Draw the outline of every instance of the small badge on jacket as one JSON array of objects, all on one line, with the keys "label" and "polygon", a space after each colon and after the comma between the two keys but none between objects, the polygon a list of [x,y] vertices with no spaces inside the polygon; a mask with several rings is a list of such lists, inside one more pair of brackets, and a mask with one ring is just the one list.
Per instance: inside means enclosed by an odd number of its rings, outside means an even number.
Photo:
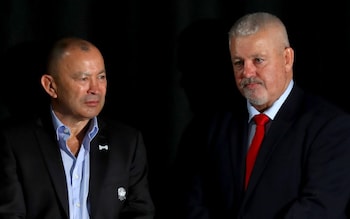
[{"label": "small badge on jacket", "polygon": [[121,187],[119,187],[118,190],[118,198],[121,202],[122,201],[126,199],[126,192],[125,188]]},{"label": "small badge on jacket", "polygon": [[108,145],[99,145],[99,150],[108,150]]}]

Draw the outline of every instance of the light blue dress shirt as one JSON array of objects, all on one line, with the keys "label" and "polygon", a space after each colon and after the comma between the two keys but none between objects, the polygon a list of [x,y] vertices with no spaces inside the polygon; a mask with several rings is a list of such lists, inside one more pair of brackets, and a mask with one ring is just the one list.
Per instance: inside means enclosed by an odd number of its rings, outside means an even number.
[{"label": "light blue dress shirt", "polygon": [[97,119],[96,117],[91,120],[89,128],[86,135],[83,140],[82,144],[76,158],[70,150],[67,144],[67,140],[70,136],[70,129],[61,122],[56,116],[51,109],[51,113],[54,127],[56,131],[57,139],[59,146],[64,167],[66,178],[68,192],[69,206],[69,219],[89,219],[90,217],[88,198],[89,184],[90,162],[90,157],[89,153],[90,149],[90,144],[91,140],[95,137],[99,129],[98,128]]},{"label": "light blue dress shirt", "polygon": [[[290,93],[294,84],[294,82],[295,81],[291,80],[287,88],[281,96],[274,102],[272,106],[265,111],[263,113],[267,115],[270,119],[271,120],[273,120],[280,108]],[[256,126],[254,122],[251,122],[252,119],[255,115],[261,113],[258,111],[247,101],[247,106],[249,114],[248,123],[250,123],[249,137],[248,142],[248,147],[250,146],[252,139],[255,133],[255,126]]]}]

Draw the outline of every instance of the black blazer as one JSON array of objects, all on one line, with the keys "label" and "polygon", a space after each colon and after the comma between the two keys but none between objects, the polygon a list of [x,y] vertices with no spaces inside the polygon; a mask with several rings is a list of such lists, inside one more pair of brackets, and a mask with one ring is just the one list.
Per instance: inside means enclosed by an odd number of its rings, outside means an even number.
[{"label": "black blazer", "polygon": [[[3,129],[0,135],[0,219],[24,218],[29,219],[60,219],[69,218],[68,200],[65,175],[60,153],[50,115],[48,111],[47,114],[32,122],[28,122],[17,125],[12,125]],[[90,219],[154,219],[154,206],[149,191],[148,178],[148,167],[144,143],[140,132],[132,128],[116,122],[106,121],[98,118],[99,132],[91,143],[90,154],[90,179],[89,196],[91,211]],[[124,188],[126,192],[125,196],[118,192],[118,188]],[[103,148],[108,144],[108,149]]]},{"label": "black blazer", "polygon": [[248,124],[248,115],[245,98],[233,112],[219,112],[206,123],[202,121],[201,125],[196,127],[196,132],[188,135],[191,140],[187,140],[186,147],[197,147],[191,152],[183,152],[188,155],[182,159],[188,161],[179,172],[184,176],[183,184],[181,188],[182,212],[181,219],[340,219],[349,218],[346,211],[350,195],[350,116],[319,98],[305,94],[300,88],[295,86],[270,125],[257,158],[247,191],[244,193],[244,184],[245,156],[247,148]]}]

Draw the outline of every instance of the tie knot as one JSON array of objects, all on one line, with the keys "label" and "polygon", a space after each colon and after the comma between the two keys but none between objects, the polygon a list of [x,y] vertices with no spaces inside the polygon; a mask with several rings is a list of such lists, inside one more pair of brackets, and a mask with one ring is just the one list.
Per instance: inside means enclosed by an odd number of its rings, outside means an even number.
[{"label": "tie knot", "polygon": [[257,125],[264,125],[269,121],[269,117],[266,115],[262,113],[260,114],[258,114],[254,116],[254,120]]}]

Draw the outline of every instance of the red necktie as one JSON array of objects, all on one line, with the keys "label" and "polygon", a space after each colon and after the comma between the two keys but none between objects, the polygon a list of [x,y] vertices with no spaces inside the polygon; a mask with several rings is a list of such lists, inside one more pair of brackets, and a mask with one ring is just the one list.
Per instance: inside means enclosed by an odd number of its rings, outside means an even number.
[{"label": "red necktie", "polygon": [[269,121],[269,117],[264,114],[259,114],[254,116],[254,120],[256,124],[256,129],[255,134],[252,140],[252,142],[248,151],[246,159],[246,166],[245,185],[245,189],[247,188],[249,180],[255,161],[257,155],[262,141],[265,133],[265,124]]}]

